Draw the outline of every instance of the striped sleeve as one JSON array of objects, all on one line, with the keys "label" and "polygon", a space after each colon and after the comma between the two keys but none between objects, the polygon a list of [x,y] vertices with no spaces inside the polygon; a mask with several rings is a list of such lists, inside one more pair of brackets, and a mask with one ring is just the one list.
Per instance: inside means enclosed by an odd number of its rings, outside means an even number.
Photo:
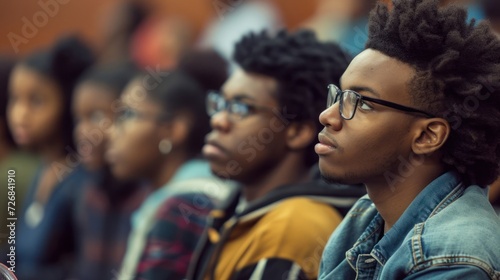
[{"label": "striped sleeve", "polygon": [[267,258],[246,267],[233,274],[232,280],[256,280],[275,279],[298,280],[306,280],[308,279],[305,273],[301,267],[296,263],[290,260],[278,258]]}]

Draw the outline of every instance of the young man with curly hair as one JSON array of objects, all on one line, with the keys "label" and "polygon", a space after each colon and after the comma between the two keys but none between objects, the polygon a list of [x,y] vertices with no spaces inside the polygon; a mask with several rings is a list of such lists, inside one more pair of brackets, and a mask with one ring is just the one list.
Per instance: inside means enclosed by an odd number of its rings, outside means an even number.
[{"label": "young man with curly hair", "polygon": [[321,184],[308,178],[312,166],[318,162],[314,150],[317,134],[322,127],[316,119],[324,107],[326,95],[323,84],[337,81],[346,68],[349,61],[337,45],[318,42],[312,32],[303,31],[295,33],[280,32],[275,37],[264,33],[246,35],[236,46],[234,58],[239,67],[224,84],[221,93],[211,93],[208,98],[208,112],[211,116],[212,131],[208,134],[203,151],[215,175],[236,180],[242,186],[223,207],[211,213],[210,225],[192,260],[188,279],[316,279],[322,251],[327,240],[346,212],[361,195],[362,188]]},{"label": "young man with curly hair", "polygon": [[347,183],[364,183],[368,194],[357,202],[330,239],[323,254],[320,271],[320,279],[500,279],[500,221],[487,199],[487,186],[498,177],[500,157],[500,42],[485,23],[466,23],[466,12],[457,6],[439,8],[436,0],[394,0],[392,12],[381,4],[372,12],[367,49],[355,58],[341,78],[340,87],[330,86],[328,107],[319,117],[324,126],[315,149],[320,157],[319,164],[322,175],[331,181]]}]

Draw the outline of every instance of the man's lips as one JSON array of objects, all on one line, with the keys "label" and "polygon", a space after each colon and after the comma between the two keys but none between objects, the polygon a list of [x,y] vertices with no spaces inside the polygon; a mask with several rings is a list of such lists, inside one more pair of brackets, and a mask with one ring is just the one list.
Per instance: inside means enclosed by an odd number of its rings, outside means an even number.
[{"label": "man's lips", "polygon": [[337,149],[338,145],[334,140],[327,136],[323,133],[319,133],[318,137],[319,143],[315,145],[315,152],[319,155],[325,155]]},{"label": "man's lips", "polygon": [[202,151],[204,156],[208,158],[217,158],[226,157],[228,153],[226,149],[220,144],[215,140],[211,139],[207,139],[206,143],[203,147]]}]

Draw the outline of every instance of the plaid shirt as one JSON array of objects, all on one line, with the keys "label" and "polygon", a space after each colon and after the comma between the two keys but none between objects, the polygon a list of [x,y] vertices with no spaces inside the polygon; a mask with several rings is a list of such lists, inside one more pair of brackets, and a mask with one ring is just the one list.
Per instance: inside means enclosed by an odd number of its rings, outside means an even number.
[{"label": "plaid shirt", "polygon": [[149,234],[147,242],[137,269],[137,279],[167,279],[171,280],[180,279],[184,279],[187,271],[190,260],[199,239],[202,234],[206,224],[206,218],[214,206],[214,202],[209,198],[203,194],[197,193],[185,193],[170,198],[163,203],[156,215],[156,222]]},{"label": "plaid shirt", "polygon": [[[147,194],[146,188],[135,185],[107,187],[107,191],[101,184],[94,180],[87,185],[83,190],[76,205],[76,226],[77,230],[76,235],[78,247],[75,269],[75,278],[79,280],[89,279],[94,280],[102,279],[104,280],[115,279],[126,250],[127,242],[131,227],[131,214],[140,206]],[[119,190],[111,193],[110,189]]]}]

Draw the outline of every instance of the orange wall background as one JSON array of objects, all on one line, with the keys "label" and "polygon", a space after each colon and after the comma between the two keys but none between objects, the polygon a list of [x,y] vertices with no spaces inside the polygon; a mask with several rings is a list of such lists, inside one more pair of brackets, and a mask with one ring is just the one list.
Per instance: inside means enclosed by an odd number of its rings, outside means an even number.
[{"label": "orange wall background", "polygon": [[[37,48],[51,44],[59,35],[75,31],[81,32],[93,44],[97,43],[99,36],[98,28],[105,17],[104,11],[117,2],[117,0],[65,0],[67,4],[59,4],[59,11],[52,17],[49,16],[46,25],[39,27],[36,34],[33,38],[26,38],[29,42],[18,45],[19,55],[25,54]],[[37,13],[43,11],[42,7],[38,4],[38,0],[14,1],[0,1],[0,16],[2,23],[0,26],[0,53],[16,54],[8,37],[9,32],[22,36],[22,28],[24,24],[21,18],[25,17],[33,24],[33,16]],[[43,23],[41,16],[39,23]],[[46,0],[41,0],[44,2],[49,2]],[[56,0],[52,2],[58,3]]]},{"label": "orange wall background", "polygon": [[[24,55],[38,48],[52,44],[59,35],[71,32],[80,32],[93,45],[97,47],[102,42],[103,32],[102,28],[104,24],[119,3],[124,0],[25,0],[18,1],[3,0],[0,4],[0,16],[2,23],[0,27],[0,53],[15,54],[16,53],[7,35],[11,32],[23,37],[22,28],[25,24],[22,20],[24,16],[29,22],[34,23],[33,15],[44,11],[38,2],[49,3],[58,3],[59,10],[53,17],[49,16],[46,25],[39,27],[35,26],[37,30],[36,35],[31,38],[25,38],[28,43],[21,43],[18,47],[18,55]],[[167,16],[173,14],[190,22],[196,36],[200,33],[210,20],[217,16],[213,4],[213,0],[142,0],[154,6],[153,10]],[[268,0],[274,2],[281,11],[286,25],[291,28],[295,28],[313,14],[318,0]],[[39,17],[39,23],[43,23],[43,18]]]}]

